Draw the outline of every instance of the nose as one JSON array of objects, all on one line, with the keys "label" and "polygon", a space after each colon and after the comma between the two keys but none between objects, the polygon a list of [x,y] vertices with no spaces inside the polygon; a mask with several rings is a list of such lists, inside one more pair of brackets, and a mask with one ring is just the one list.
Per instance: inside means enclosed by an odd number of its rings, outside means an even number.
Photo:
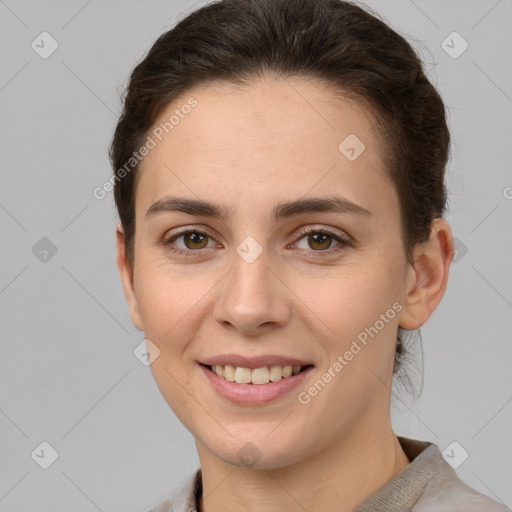
[{"label": "nose", "polygon": [[236,254],[233,268],[224,281],[224,286],[219,289],[219,295],[214,308],[214,317],[217,322],[227,328],[236,329],[241,333],[250,336],[257,336],[274,329],[286,325],[291,316],[291,306],[287,292],[287,288],[269,265],[264,251],[255,261],[249,263]]}]

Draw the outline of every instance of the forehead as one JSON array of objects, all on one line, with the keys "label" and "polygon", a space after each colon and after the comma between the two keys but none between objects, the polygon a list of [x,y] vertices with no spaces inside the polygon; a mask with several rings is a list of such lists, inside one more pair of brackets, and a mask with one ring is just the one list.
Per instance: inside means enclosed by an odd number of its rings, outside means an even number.
[{"label": "forehead", "polygon": [[136,204],[146,209],[166,194],[178,194],[215,200],[221,194],[237,202],[262,200],[282,198],[288,193],[292,197],[299,197],[314,189],[315,193],[341,186],[349,196],[362,186],[367,193],[377,193],[385,177],[378,135],[375,131],[372,113],[360,104],[337,95],[327,88],[308,80],[258,80],[247,86],[237,86],[225,83],[214,83],[188,91],[166,107],[152,129],[155,146],[144,159],[140,168],[141,175],[137,188]]}]

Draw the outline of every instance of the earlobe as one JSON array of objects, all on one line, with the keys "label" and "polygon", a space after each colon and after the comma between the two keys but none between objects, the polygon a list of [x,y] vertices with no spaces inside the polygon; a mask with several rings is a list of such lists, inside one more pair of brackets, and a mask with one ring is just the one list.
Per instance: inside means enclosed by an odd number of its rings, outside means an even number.
[{"label": "earlobe", "polygon": [[403,309],[399,318],[399,325],[408,330],[415,330],[422,326],[427,320],[438,305],[445,293],[450,265],[454,255],[454,249],[450,226],[444,219],[434,219],[432,226],[429,240],[419,244],[415,247],[413,264],[409,266],[405,301]]},{"label": "earlobe", "polygon": [[124,233],[119,225],[116,229],[116,245],[117,253],[116,262],[122,285],[124,294],[129,310],[130,317],[134,326],[140,331],[144,330],[137,301],[134,290],[134,286],[133,271],[127,261],[126,255]]}]

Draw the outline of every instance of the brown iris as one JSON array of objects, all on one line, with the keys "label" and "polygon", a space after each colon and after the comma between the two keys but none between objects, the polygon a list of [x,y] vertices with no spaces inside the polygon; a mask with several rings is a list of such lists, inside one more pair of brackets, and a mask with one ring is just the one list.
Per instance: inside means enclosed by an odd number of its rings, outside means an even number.
[{"label": "brown iris", "polygon": [[185,245],[188,249],[201,249],[206,247],[208,240],[208,236],[200,233],[194,232],[191,232],[183,234],[183,238]]},{"label": "brown iris", "polygon": [[[330,247],[331,241],[332,236],[322,233],[315,233],[308,236],[308,242],[310,246],[314,249],[326,249]],[[326,242],[327,240],[327,244],[325,244]],[[316,243],[316,248],[315,246]]]}]

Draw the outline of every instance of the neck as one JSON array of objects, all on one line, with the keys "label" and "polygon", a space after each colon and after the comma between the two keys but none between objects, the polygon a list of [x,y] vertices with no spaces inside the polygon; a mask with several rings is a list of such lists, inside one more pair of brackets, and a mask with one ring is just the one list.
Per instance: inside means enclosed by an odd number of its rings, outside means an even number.
[{"label": "neck", "polygon": [[256,512],[277,512],[285,509],[291,512],[349,512],[356,508],[407,466],[409,461],[389,423],[385,429],[375,430],[375,425],[369,425],[369,429],[359,428],[349,436],[345,436],[324,450],[294,464],[281,468],[265,470],[241,468],[227,464],[205,450],[204,445],[197,444],[201,462],[203,490],[199,505],[199,512],[220,512],[226,510]]}]

